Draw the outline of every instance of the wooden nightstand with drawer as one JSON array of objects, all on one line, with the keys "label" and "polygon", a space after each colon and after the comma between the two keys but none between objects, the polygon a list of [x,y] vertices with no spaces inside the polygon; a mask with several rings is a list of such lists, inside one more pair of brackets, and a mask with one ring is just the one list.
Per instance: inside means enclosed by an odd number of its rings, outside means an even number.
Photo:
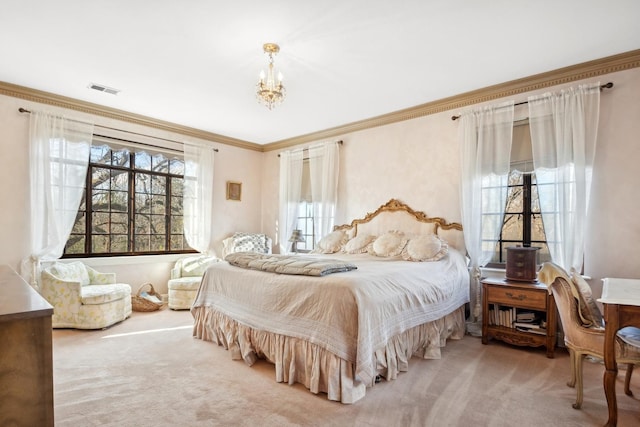
[{"label": "wooden nightstand with drawer", "polygon": [[535,347],[546,346],[547,357],[553,358],[556,340],[556,309],[554,299],[545,285],[538,283],[519,282],[517,281],[486,278],[481,281],[483,290],[482,299],[483,318],[482,323],[482,343],[486,345],[491,337],[514,345]]}]

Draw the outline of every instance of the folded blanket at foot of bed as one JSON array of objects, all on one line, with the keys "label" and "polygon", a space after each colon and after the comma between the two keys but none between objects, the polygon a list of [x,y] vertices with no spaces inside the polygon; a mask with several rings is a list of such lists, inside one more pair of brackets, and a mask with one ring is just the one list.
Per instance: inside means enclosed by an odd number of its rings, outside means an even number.
[{"label": "folded blanket at foot of bed", "polygon": [[336,259],[322,258],[294,255],[265,254],[253,252],[236,252],[226,256],[225,259],[230,264],[237,267],[283,274],[315,276],[323,276],[329,274],[349,271],[358,268],[353,264]]}]

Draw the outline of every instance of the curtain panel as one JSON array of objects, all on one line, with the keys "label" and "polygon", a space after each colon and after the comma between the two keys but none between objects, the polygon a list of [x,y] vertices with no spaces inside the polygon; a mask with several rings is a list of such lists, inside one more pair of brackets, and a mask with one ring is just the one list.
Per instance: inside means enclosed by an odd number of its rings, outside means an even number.
[{"label": "curtain panel", "polygon": [[289,253],[288,240],[296,226],[298,215],[298,211],[301,193],[303,162],[303,149],[285,151],[280,153],[279,199],[278,240],[277,244],[281,254]]},{"label": "curtain panel", "polygon": [[212,226],[213,187],[214,165],[214,148],[206,145],[184,144],[184,151],[185,168],[184,183],[183,206],[184,219],[184,235],[189,246],[201,253],[208,254],[211,250]]},{"label": "curtain panel", "polygon": [[490,261],[494,253],[501,230],[506,202],[508,177],[510,166],[510,156],[513,132],[514,105],[513,100],[493,106],[482,107],[461,115],[460,141],[461,159],[461,193],[462,221],[467,252],[470,258],[472,317],[468,325],[468,331],[474,335],[481,335],[481,301],[480,268]]},{"label": "curtain panel", "polygon": [[552,261],[568,271],[581,272],[583,263],[586,223],[595,154],[599,115],[600,93],[600,82],[568,89],[554,94],[548,93],[528,98],[529,118],[531,133],[533,158],[543,223]]},{"label": "curtain panel", "polygon": [[85,186],[94,128],[94,124],[46,112],[33,111],[30,116],[29,137],[30,215],[30,257],[22,261],[21,275],[37,289],[41,261],[52,261],[61,257],[74,224]]},{"label": "curtain panel", "polygon": [[313,207],[314,227],[314,234],[316,237],[316,241],[330,233],[333,229],[337,202],[339,170],[339,144],[336,142],[328,142],[309,147],[309,165],[311,188],[311,195]]}]

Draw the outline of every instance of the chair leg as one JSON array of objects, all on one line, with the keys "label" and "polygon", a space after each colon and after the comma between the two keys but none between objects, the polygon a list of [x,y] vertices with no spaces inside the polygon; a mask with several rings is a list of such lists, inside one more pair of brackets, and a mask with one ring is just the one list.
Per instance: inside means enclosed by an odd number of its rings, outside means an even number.
[{"label": "chair leg", "polygon": [[569,382],[567,382],[567,386],[573,388],[575,387],[576,379],[575,357],[576,358],[575,352],[573,349],[569,348],[570,359],[571,371],[571,377]]},{"label": "chair leg", "polygon": [[579,353],[574,355],[574,366],[576,382],[576,389],[577,393],[576,402],[571,406],[575,409],[580,409],[583,401],[583,363],[584,355],[581,353]]},{"label": "chair leg", "polygon": [[624,387],[624,391],[626,395],[631,396],[633,396],[633,392],[630,389],[630,382],[633,371],[635,365],[630,363],[628,364],[627,365],[627,369],[625,377]]}]

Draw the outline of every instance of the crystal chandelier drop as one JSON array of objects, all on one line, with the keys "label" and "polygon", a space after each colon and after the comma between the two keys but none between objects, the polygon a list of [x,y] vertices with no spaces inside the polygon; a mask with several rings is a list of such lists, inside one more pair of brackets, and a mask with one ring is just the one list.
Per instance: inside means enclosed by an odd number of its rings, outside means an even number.
[{"label": "crystal chandelier drop", "polygon": [[265,43],[263,46],[263,51],[269,55],[269,67],[266,76],[264,71],[261,71],[259,80],[257,84],[256,94],[258,102],[264,105],[270,110],[283,101],[286,95],[286,91],[282,83],[283,78],[281,73],[278,73],[278,77],[277,84],[274,76],[275,72],[274,71],[273,56],[279,52],[279,46],[274,43]]}]

